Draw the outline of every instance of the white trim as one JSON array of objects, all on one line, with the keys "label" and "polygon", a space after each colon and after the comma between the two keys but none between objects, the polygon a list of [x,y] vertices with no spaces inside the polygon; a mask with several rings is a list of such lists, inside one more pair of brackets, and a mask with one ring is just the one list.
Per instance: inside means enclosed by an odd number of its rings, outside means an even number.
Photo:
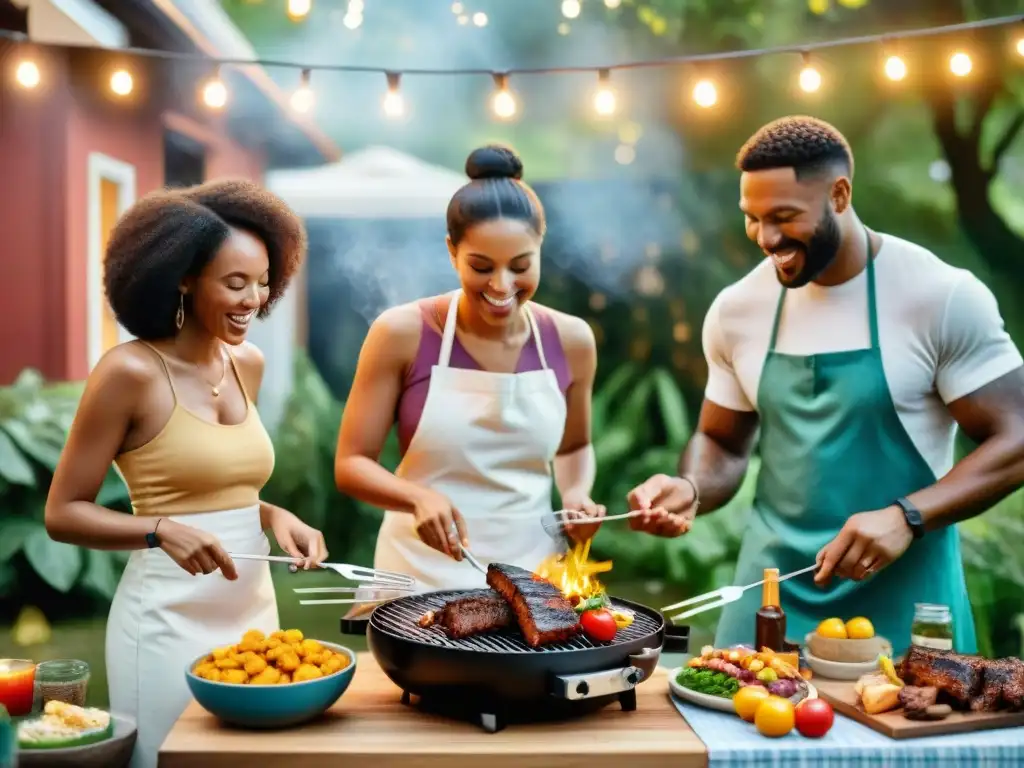
[{"label": "white trim", "polygon": [[[136,171],[134,166],[101,153],[91,152],[87,159],[87,302],[87,338],[88,366],[90,370],[96,365],[103,353],[102,345],[103,309],[105,298],[102,280],[102,228],[100,187],[102,179],[108,179],[119,184],[118,216],[122,215],[136,200]],[[119,324],[119,339],[123,341],[132,338]]]},{"label": "white trim", "polygon": [[91,0],[32,0],[26,3],[28,7],[28,32],[31,39],[38,42],[73,45],[96,44],[109,48],[123,48],[128,46],[130,41],[128,31],[124,24]]}]

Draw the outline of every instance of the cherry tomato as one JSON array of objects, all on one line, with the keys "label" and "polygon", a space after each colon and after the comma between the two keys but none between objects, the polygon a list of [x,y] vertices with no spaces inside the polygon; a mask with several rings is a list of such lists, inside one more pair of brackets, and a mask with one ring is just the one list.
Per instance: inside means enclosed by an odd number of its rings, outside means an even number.
[{"label": "cherry tomato", "polygon": [[834,714],[832,706],[826,701],[819,698],[806,699],[798,704],[795,710],[795,728],[802,735],[809,738],[820,738],[828,733],[834,722]]},{"label": "cherry tomato", "polygon": [[617,630],[617,626],[611,613],[605,609],[585,611],[581,616],[581,623],[584,633],[591,639],[597,642],[609,642],[614,639]]}]

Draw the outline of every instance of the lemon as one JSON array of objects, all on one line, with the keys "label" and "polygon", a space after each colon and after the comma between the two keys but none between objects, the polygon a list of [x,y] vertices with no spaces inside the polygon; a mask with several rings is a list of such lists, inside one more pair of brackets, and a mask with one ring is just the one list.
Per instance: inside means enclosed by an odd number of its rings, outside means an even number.
[{"label": "lemon", "polygon": [[870,639],[874,637],[875,632],[872,624],[866,617],[857,617],[847,621],[845,627],[848,639]]},{"label": "lemon", "polygon": [[823,638],[836,639],[848,639],[848,635],[846,625],[840,618],[830,618],[822,621],[818,626],[817,634]]},{"label": "lemon", "polygon": [[893,663],[890,658],[884,655],[880,655],[878,658],[879,667],[888,679],[895,685],[899,687],[903,687],[904,683],[897,674]]}]

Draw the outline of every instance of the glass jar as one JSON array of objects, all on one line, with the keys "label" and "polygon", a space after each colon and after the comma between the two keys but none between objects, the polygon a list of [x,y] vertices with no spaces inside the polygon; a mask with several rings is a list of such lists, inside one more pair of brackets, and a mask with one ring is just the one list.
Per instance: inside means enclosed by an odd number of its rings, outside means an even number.
[{"label": "glass jar", "polygon": [[90,678],[90,667],[85,661],[65,659],[40,662],[36,668],[34,696],[34,709],[40,711],[48,701],[55,700],[79,706],[85,706],[88,683]]},{"label": "glass jar", "polygon": [[911,644],[920,647],[947,651],[953,649],[953,621],[949,606],[924,603],[916,603],[914,617],[911,630]]}]

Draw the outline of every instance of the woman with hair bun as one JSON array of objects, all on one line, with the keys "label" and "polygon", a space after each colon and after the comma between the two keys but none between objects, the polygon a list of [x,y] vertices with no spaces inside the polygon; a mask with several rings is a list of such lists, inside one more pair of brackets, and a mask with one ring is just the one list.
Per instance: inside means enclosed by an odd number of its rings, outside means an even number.
[{"label": "woman with hair bun", "polygon": [[[374,321],[365,340],[340,429],[335,466],[336,485],[342,492],[387,511],[378,535],[374,567],[414,575],[421,590],[485,587],[484,577],[462,560],[461,543],[482,563],[501,562],[533,570],[562,547],[541,526],[552,514],[552,475],[565,508],[575,512],[566,533],[578,541],[594,536],[605,510],[590,499],[595,467],[590,431],[592,390],[596,366],[594,334],[584,320],[532,303],[540,281],[545,219],[543,208],[534,191],[522,181],[522,162],[510,148],[493,145],[473,150],[465,165],[470,181],[456,192],[447,208],[448,250],[462,287],[454,292],[387,309]],[[377,463],[388,432],[397,424],[402,461],[394,474]]]},{"label": "woman with hair bun", "polygon": [[[306,237],[301,221],[277,198],[251,182],[227,180],[179,190],[155,191],[125,212],[111,235],[104,262],[105,293],[120,324],[137,338],[108,351],[90,374],[48,494],[44,521],[52,539],[98,550],[132,550],[110,609],[106,633],[106,655],[111,711],[134,719],[138,725],[132,768],[156,767],[159,747],[190,699],[184,673],[187,663],[211,648],[234,642],[249,628],[269,632],[279,629],[275,593],[267,562],[233,561],[228,553],[269,555],[268,527],[281,547],[309,568],[328,556],[322,536],[288,511],[260,501],[259,494],[274,468],[274,448],[254,405],[264,371],[263,356],[245,337],[253,317],[263,317],[284,291],[305,255]],[[117,465],[129,489],[134,515],[125,515],[102,507],[96,500],[112,462]]]}]

